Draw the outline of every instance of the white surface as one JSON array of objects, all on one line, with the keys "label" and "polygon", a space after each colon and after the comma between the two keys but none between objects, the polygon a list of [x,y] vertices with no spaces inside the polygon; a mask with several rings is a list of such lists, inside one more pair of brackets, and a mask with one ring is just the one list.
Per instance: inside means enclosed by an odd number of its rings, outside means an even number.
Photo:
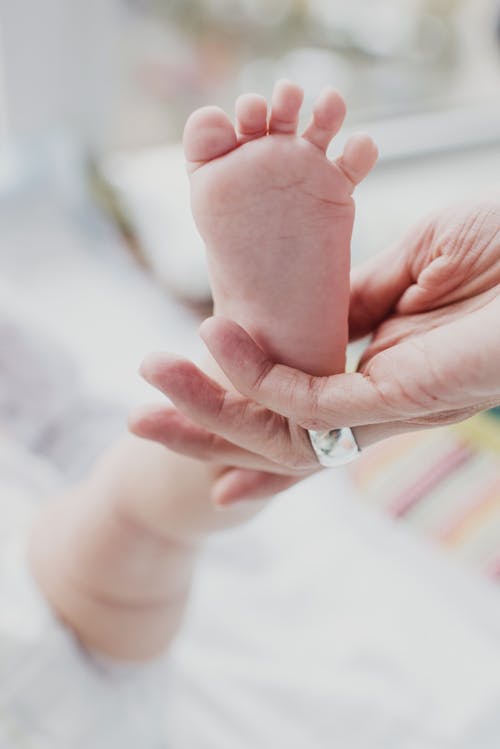
[{"label": "white surface", "polygon": [[182,296],[196,300],[204,300],[210,297],[204,246],[191,214],[188,178],[181,146],[175,145],[141,150],[138,154],[125,153],[108,158],[102,166],[103,175],[115,191],[120,205],[137,235],[142,249],[158,277],[165,285]]},{"label": "white surface", "polygon": [[53,334],[75,357],[91,390],[132,403],[156,397],[138,376],[138,368],[145,355],[154,350],[174,350],[193,356],[202,349],[196,332],[197,320],[182,307],[170,301],[152,280],[137,269],[118,237],[109,226],[93,215],[77,216],[58,206],[53,196],[32,198],[28,197],[0,206],[0,271],[18,290],[20,303],[32,317],[51,330]]},{"label": "white surface", "polygon": [[363,123],[363,131],[368,132],[379,146],[382,161],[422,157],[439,158],[442,153],[462,149],[469,149],[479,146],[500,144],[500,108],[496,101],[488,105],[483,104],[452,109],[446,109],[391,118],[384,120]]},{"label": "white surface", "polygon": [[500,602],[497,590],[482,581],[464,577],[444,558],[397,526],[364,508],[340,474],[326,473],[287,493],[251,525],[212,541],[200,572],[187,625],[174,650],[173,688],[168,699],[168,722],[176,747],[259,749],[330,749],[337,746],[352,749],[495,749],[500,738]]},{"label": "white surface", "polygon": [[[471,198],[475,200],[493,185],[500,186],[500,140],[495,144],[491,143],[483,147],[419,157],[386,163],[382,160],[375,170],[357,189],[355,194],[357,215],[353,236],[353,258],[356,263],[399,240],[426,214],[447,206],[456,201]],[[418,138],[418,131],[413,135]]]}]

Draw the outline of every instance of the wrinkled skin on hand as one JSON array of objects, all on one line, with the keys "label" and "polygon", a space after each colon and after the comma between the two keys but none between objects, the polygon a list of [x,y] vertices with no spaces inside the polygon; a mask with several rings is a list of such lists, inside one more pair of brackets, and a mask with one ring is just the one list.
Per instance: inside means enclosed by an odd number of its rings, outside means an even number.
[{"label": "wrinkled skin on hand", "polygon": [[304,429],[324,429],[345,426],[356,427],[356,436],[362,447],[402,432],[461,421],[479,411],[500,404],[500,196],[470,204],[456,206],[424,220],[398,244],[353,271],[350,308],[350,339],[372,335],[356,373],[317,378],[271,361],[244,330],[231,321],[215,318],[202,325],[202,334],[213,356],[239,394],[229,393],[186,360],[154,358],[143,369],[147,379],[171,398],[176,407],[137,417],[131,426],[141,435],[161,442],[175,450],[235,468],[224,471],[215,498],[222,503],[272,493],[319,469]]},{"label": "wrinkled skin on hand", "polygon": [[[500,359],[498,353],[500,338],[500,200],[485,200],[473,205],[453,207],[430,218],[415,230],[400,244],[371,261],[354,273],[351,300],[351,334],[353,338],[372,332],[372,340],[363,355],[359,370],[368,375],[390,382],[390,398],[402,406],[401,417],[414,403],[421,412],[405,422],[411,425],[438,425],[457,421],[498,403],[500,399]],[[395,368],[384,378],[384,366],[402,365]]]}]

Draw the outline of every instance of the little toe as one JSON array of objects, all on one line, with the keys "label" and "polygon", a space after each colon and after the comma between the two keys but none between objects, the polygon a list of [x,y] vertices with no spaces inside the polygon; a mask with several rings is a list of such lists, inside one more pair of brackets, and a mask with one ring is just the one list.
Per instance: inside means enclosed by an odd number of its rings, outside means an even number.
[{"label": "little toe", "polygon": [[189,117],[184,129],[183,142],[185,154],[189,169],[193,171],[206,162],[217,158],[233,150],[237,145],[237,137],[234,127],[226,113],[218,107],[208,106],[197,110]]},{"label": "little toe", "polygon": [[281,80],[275,86],[272,99],[272,105],[269,126],[269,134],[288,134],[292,135],[296,133],[297,129],[300,110],[303,102],[304,94],[302,90],[298,85],[286,80]]},{"label": "little toe", "polygon": [[262,137],[267,134],[267,102],[265,98],[256,94],[244,94],[237,99],[235,105],[237,128],[239,135],[239,142],[244,143],[254,139]]},{"label": "little toe", "polygon": [[341,95],[335,90],[331,88],[326,88],[320,95],[314,107],[312,119],[310,123],[303,134],[303,137],[322,150],[326,152],[327,147],[334,136],[340,128],[344,120],[346,112],[346,105]]},{"label": "little toe", "polygon": [[348,179],[352,184],[352,189],[364,179],[374,166],[378,157],[378,149],[371,137],[365,134],[356,134],[349,139],[346,144],[343,153],[335,162]]}]

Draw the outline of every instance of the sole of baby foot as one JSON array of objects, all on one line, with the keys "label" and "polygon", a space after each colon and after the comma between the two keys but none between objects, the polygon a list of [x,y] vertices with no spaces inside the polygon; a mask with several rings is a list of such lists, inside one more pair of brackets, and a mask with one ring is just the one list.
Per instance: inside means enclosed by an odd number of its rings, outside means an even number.
[{"label": "sole of baby foot", "polygon": [[230,317],[243,326],[277,360],[315,374],[331,374],[344,369],[349,295],[350,245],[354,217],[353,190],[372,168],[377,158],[376,147],[368,136],[358,135],[348,141],[341,156],[331,162],[327,156],[327,149],[343,124],[346,108],[341,95],[333,89],[325,89],[315,104],[310,122],[301,135],[297,133],[303,94],[299,87],[288,81],[280,81],[275,87],[269,112],[264,98],[254,94],[243,95],[236,101],[236,128],[222,109],[206,107],[194,113],[187,122],[184,134],[184,146],[191,178],[192,202],[194,217],[206,245],[216,311]]}]

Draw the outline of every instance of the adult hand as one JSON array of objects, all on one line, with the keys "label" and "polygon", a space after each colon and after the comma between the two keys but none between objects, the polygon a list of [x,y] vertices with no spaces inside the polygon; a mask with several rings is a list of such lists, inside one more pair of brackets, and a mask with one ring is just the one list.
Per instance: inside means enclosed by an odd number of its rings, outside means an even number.
[{"label": "adult hand", "polygon": [[211,352],[241,396],[226,393],[187,362],[170,361],[163,370],[156,361],[156,375],[148,378],[170,396],[183,414],[203,428],[203,457],[213,460],[224,453],[218,438],[244,452],[272,462],[248,467],[264,470],[308,473],[316,466],[305,428],[326,429],[353,425],[361,447],[401,432],[456,422],[500,402],[500,200],[486,200],[473,205],[455,207],[424,221],[400,243],[353,272],[350,318],[351,339],[373,334],[356,373],[317,378],[271,361],[240,327],[229,321],[215,318],[202,325],[203,336]]}]

